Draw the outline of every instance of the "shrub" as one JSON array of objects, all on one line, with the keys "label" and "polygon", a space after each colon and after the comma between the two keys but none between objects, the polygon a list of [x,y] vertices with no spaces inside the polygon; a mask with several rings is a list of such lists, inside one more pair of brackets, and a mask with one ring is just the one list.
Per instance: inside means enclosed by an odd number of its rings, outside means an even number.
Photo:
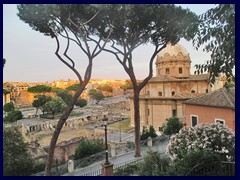
[{"label": "shrub", "polygon": [[144,158],[144,162],[143,162],[139,164],[138,173],[141,176],[158,176],[167,175],[167,170],[170,164],[170,159],[161,155],[157,152],[149,151],[147,155]]},{"label": "shrub", "polygon": [[183,126],[181,122],[180,123],[179,118],[175,117],[173,117],[166,120],[167,121],[163,126],[161,129],[162,133],[166,135],[171,135],[179,132],[179,131]]},{"label": "shrub", "polygon": [[5,112],[9,112],[13,110],[14,110],[14,106],[13,102],[8,102],[10,103],[6,103],[3,108],[3,109]]},{"label": "shrub", "polygon": [[[218,166],[219,162],[221,159],[219,154],[215,152],[208,150],[191,150],[185,155],[184,155],[182,159],[180,159],[171,165],[168,169],[167,174],[171,176],[184,176],[189,173],[191,173],[191,171],[195,166],[199,165],[199,167],[206,167],[204,168],[214,167]],[[204,175],[216,175],[219,173],[215,170],[218,168],[211,170],[205,172],[207,173]]]},{"label": "shrub", "polygon": [[135,146],[134,142],[131,141],[127,141],[126,143],[126,147],[129,149],[134,149],[135,147]]},{"label": "shrub", "polygon": [[17,128],[4,128],[3,137],[3,175],[6,176],[26,176],[32,174],[33,164],[33,160],[27,150],[27,144],[25,143],[21,134],[18,130]]},{"label": "shrub", "polygon": [[45,169],[46,162],[36,162],[33,167],[32,173],[34,174],[40,172],[44,171]]},{"label": "shrub", "polygon": [[152,138],[157,137],[156,131],[155,130],[152,125],[150,125],[149,130],[149,136]]},{"label": "shrub", "polygon": [[114,173],[115,176],[128,176],[133,174],[136,173],[136,172],[138,168],[138,164],[131,164],[127,165],[117,168],[115,172]]},{"label": "shrub", "polygon": [[149,137],[149,133],[147,128],[144,126],[143,127],[141,136],[141,140],[144,140],[148,138]]},{"label": "shrub", "polygon": [[104,151],[104,146],[103,142],[99,139],[87,140],[89,139],[84,139],[82,140],[81,140],[77,148],[76,148],[74,156],[73,156],[75,160],[78,159],[83,158],[88,156],[99,152]]},{"label": "shrub", "polygon": [[152,125],[150,125],[149,130],[144,126],[143,127],[142,133],[141,136],[141,140],[144,140],[148,138],[149,137],[153,137],[151,138],[157,137],[156,131],[155,130]]},{"label": "shrub", "polygon": [[7,114],[8,115],[4,117],[4,122],[14,122],[18,120],[22,119],[23,116],[21,111],[17,110],[15,110],[17,111],[13,110],[11,111]]},{"label": "shrub", "polygon": [[167,150],[171,158],[174,160],[182,159],[189,151],[198,149],[201,150],[208,150],[216,152],[220,154],[223,161],[226,160],[234,160],[235,158],[235,136],[233,132],[225,126],[221,124],[217,123],[218,124],[210,124],[200,125],[188,128],[182,128],[179,132],[179,133],[171,137]]},{"label": "shrub", "polygon": [[77,106],[81,108],[87,105],[87,100],[85,99],[80,99],[82,98],[78,99],[76,103],[74,104]]}]

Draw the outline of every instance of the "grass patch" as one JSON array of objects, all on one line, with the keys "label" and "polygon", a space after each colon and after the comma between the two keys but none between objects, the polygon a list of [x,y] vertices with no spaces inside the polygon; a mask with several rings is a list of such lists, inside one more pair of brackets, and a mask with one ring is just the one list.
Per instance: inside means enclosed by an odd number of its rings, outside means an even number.
[{"label": "grass patch", "polygon": [[124,121],[117,122],[113,124],[109,124],[109,127],[113,128],[120,129],[121,126],[121,131],[124,132],[126,132],[133,129],[134,128],[130,126],[130,119],[126,119],[128,120],[122,120]]},{"label": "grass patch", "polygon": [[[88,131],[90,130],[84,129],[78,129],[76,130],[70,130],[65,132],[61,132],[58,138],[57,143],[64,141],[67,141],[76,137],[80,137],[84,136],[88,134],[90,134],[92,133]],[[45,136],[39,139],[38,142],[42,145],[49,145],[52,137],[52,136],[53,131],[52,133]]]},{"label": "grass patch", "polygon": [[84,114],[84,112],[80,112],[72,111],[69,116],[80,116]]}]

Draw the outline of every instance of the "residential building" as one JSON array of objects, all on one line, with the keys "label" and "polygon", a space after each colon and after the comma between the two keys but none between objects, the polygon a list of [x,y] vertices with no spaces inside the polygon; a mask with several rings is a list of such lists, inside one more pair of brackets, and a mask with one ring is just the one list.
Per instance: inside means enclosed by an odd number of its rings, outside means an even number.
[{"label": "residential building", "polygon": [[223,124],[227,126],[235,132],[235,87],[234,87],[227,90],[226,88],[222,88],[201,96],[188,100],[185,102],[186,110],[186,126],[188,126],[192,127],[198,124],[208,123],[219,123]]}]

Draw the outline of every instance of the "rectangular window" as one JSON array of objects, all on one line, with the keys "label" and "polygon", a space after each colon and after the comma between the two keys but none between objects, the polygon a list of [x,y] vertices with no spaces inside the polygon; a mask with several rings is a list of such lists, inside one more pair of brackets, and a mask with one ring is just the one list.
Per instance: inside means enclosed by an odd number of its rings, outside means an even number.
[{"label": "rectangular window", "polygon": [[180,67],[179,70],[179,74],[182,74],[182,67]]},{"label": "rectangular window", "polygon": [[198,123],[198,117],[194,115],[191,115],[191,127],[193,127],[197,125]]},{"label": "rectangular window", "polygon": [[177,111],[176,110],[172,110],[172,116],[175,117],[177,116]]},{"label": "rectangular window", "polygon": [[162,96],[162,92],[158,92],[158,95],[161,96]]},{"label": "rectangular window", "polygon": [[225,120],[221,119],[215,119],[215,122],[216,124],[219,123],[223,125],[225,125]]},{"label": "rectangular window", "polygon": [[166,68],[166,74],[170,74],[170,72],[169,68]]},{"label": "rectangular window", "polygon": [[147,111],[148,115],[149,116],[150,116],[150,112],[149,108],[147,109],[148,113]]}]

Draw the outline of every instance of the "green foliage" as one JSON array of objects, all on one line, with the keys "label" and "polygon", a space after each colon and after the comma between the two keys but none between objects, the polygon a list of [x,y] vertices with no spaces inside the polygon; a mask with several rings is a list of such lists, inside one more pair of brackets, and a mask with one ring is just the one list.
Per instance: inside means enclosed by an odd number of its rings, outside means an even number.
[{"label": "green foliage", "polygon": [[53,89],[52,87],[52,92],[53,92],[57,93],[63,91],[64,89],[58,87],[54,87]]},{"label": "green foliage", "polygon": [[36,162],[33,167],[32,171],[32,175],[33,174],[44,171],[45,167],[45,163],[47,162]]},{"label": "green foliage", "polygon": [[43,107],[44,111],[54,114],[53,115],[54,118],[55,113],[59,112],[63,112],[66,108],[67,106],[65,102],[64,102],[62,98],[58,97],[55,97],[54,99],[46,103]]},{"label": "green foliage", "polygon": [[155,130],[152,125],[150,125],[149,130],[149,136],[152,138],[157,137],[156,131]]},{"label": "green foliage", "polygon": [[100,92],[95,89],[91,89],[89,92],[89,96],[93,99],[94,99],[98,102],[97,103],[102,100],[104,99],[104,94],[103,96],[102,92]]},{"label": "green foliage", "polygon": [[141,136],[141,140],[144,140],[148,138],[149,137],[153,138],[156,137],[157,137],[156,131],[155,130],[152,125],[150,125],[149,130],[144,126],[143,127]]},{"label": "green foliage", "polygon": [[69,116],[77,116],[78,117],[84,114],[84,112],[78,112],[72,111]]},{"label": "green foliage", "polygon": [[76,103],[74,104],[77,106],[81,108],[87,105],[87,100],[85,99],[80,99],[82,98],[78,99]]},{"label": "green foliage", "polygon": [[141,137],[141,140],[144,140],[148,138],[149,137],[149,133],[147,128],[145,127],[147,126],[143,126]]},{"label": "green foliage", "polygon": [[136,173],[138,169],[138,164],[129,164],[124,166],[123,166],[116,169],[114,173],[114,176],[128,176]]},{"label": "green foliage", "polygon": [[3,137],[3,175],[6,176],[27,176],[32,174],[33,162],[33,160],[27,151],[27,144],[25,143],[24,142],[22,137],[20,133],[17,128],[4,128]]},{"label": "green foliage", "polygon": [[221,157],[223,161],[226,160],[234,160],[235,158],[235,136],[233,132],[228,128],[225,126],[221,124],[217,123],[218,124],[209,124],[199,125],[192,127],[187,128],[185,127],[180,130],[179,133],[171,137],[167,150],[170,156],[173,160],[178,160],[183,158],[185,154],[193,150],[199,149],[200,150],[209,150],[218,153]]},{"label": "green foliage", "polygon": [[149,151],[147,155],[144,158],[144,162],[140,164],[138,170],[138,174],[141,176],[160,176],[167,175],[167,171],[169,166],[170,166],[170,159],[166,157],[162,156],[157,152]]},{"label": "green foliage", "polygon": [[99,85],[97,88],[98,90],[103,91],[112,92],[113,90],[112,86],[111,86],[107,84],[102,84],[104,85]]},{"label": "green foliage", "polygon": [[14,122],[23,118],[22,112],[19,110],[11,110],[4,118],[4,122],[10,122],[10,123]]},{"label": "green foliage", "polygon": [[100,152],[104,150],[104,146],[103,142],[99,139],[82,139],[79,144],[75,151],[74,157],[75,161],[77,159],[83,158],[96,153]]},{"label": "green foliage", "polygon": [[129,149],[134,149],[135,147],[135,146],[134,142],[131,141],[127,141],[126,143],[126,147]]},{"label": "green foliage", "polygon": [[43,108],[42,107],[48,102],[52,100],[52,97],[51,96],[41,95],[37,95],[34,97],[38,99],[36,99],[32,102],[32,106],[36,108],[41,108],[43,112]]},{"label": "green foliage", "polygon": [[79,86],[79,84],[74,84],[70,86],[65,89],[69,91],[71,91],[69,90],[76,91]]},{"label": "green foliage", "polygon": [[66,104],[69,105],[72,101],[72,95],[66,90],[62,90],[64,91],[60,91],[56,93],[58,97],[61,97]]},{"label": "green foliage", "polygon": [[50,86],[42,85],[36,85],[38,86],[29,87],[27,91],[31,93],[42,93],[51,92],[51,87]]},{"label": "green foliage", "polygon": [[[197,166],[199,163],[200,167],[205,167],[205,168],[219,165],[219,161],[221,161],[221,158],[219,154],[210,150],[201,150],[195,149],[197,150],[192,150],[183,156],[183,158],[175,162],[168,168],[168,172],[167,174],[171,176],[184,176],[188,173],[196,166]],[[217,175],[217,172],[209,171],[207,175]]]},{"label": "green foliage", "polygon": [[5,95],[10,93],[11,92],[5,89],[3,89],[3,94]]},{"label": "green foliage", "polygon": [[211,59],[204,64],[199,64],[195,66],[197,70],[196,73],[210,72],[210,77],[211,83],[215,83],[215,77],[219,77],[220,73],[224,73],[228,80],[234,80],[236,75],[232,72],[235,66],[235,4],[220,4],[215,7],[209,10],[205,13],[199,16],[199,21],[197,30],[196,35],[193,42],[197,50],[201,45],[205,45],[204,50],[211,53]]},{"label": "green foliage", "polygon": [[173,117],[166,120],[167,121],[161,128],[161,132],[166,135],[171,135],[179,132],[179,131],[183,126],[181,122],[180,123],[179,118],[175,117]]},{"label": "green foliage", "polygon": [[128,89],[133,89],[133,86],[131,80],[126,80],[124,84],[120,86],[120,88],[125,90]]},{"label": "green foliage", "polygon": [[13,110],[14,110],[14,106],[13,102],[8,102],[10,103],[6,103],[3,108],[3,109],[5,112],[9,112]]},{"label": "green foliage", "polygon": [[94,99],[98,102],[104,99],[105,96],[101,93],[103,92],[99,92],[95,93],[92,97]]},{"label": "green foliage", "polygon": [[99,92],[95,89],[91,89],[88,94],[90,95],[88,96],[91,96],[96,93]]}]

